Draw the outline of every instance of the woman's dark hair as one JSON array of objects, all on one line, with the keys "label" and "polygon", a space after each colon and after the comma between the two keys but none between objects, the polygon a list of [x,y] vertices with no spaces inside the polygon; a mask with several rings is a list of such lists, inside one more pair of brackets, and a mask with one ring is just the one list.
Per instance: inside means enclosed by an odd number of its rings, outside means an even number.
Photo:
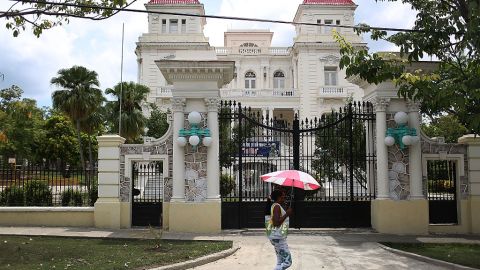
[{"label": "woman's dark hair", "polygon": [[284,191],[280,190],[277,189],[277,190],[272,191],[271,195],[270,196],[271,200],[275,202],[279,198],[284,194]]}]

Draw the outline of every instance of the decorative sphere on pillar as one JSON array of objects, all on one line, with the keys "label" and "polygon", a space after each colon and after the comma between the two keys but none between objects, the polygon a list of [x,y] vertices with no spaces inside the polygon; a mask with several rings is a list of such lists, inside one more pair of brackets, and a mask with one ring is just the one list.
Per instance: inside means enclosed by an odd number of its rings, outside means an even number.
[{"label": "decorative sphere on pillar", "polygon": [[182,146],[180,147],[184,147],[187,143],[187,141],[185,137],[178,137],[176,141],[177,145]]},{"label": "decorative sphere on pillar", "polygon": [[391,136],[387,136],[384,141],[385,145],[389,146],[393,146],[395,143],[395,139]]},{"label": "decorative sphere on pillar", "polygon": [[397,112],[394,117],[395,122],[399,125],[406,124],[407,124],[408,120],[408,116],[405,112],[399,111],[401,112]]},{"label": "decorative sphere on pillar", "polygon": [[411,145],[413,142],[412,136],[407,135],[407,136],[402,137],[402,141],[404,145]]},{"label": "decorative sphere on pillar", "polygon": [[209,147],[212,143],[212,138],[210,137],[204,137],[202,142],[204,146],[205,145],[207,147]]},{"label": "decorative sphere on pillar", "polygon": [[188,120],[190,124],[199,124],[201,122],[202,118],[200,113],[195,111],[191,111],[193,112],[190,112],[188,116]]},{"label": "decorative sphere on pillar", "polygon": [[200,142],[200,138],[196,135],[191,136],[189,138],[189,143],[193,146],[197,146]]}]

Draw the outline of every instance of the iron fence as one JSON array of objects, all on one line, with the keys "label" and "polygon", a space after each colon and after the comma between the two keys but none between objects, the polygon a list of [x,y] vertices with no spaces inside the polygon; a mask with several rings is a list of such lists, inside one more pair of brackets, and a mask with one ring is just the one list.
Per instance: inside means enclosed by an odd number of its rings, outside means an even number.
[{"label": "iron fence", "polygon": [[25,166],[23,165],[3,164],[0,168],[0,206],[93,206],[98,196],[98,176],[97,169],[86,169],[64,166],[29,165]]},{"label": "iron fence", "polygon": [[428,200],[456,200],[456,162],[451,160],[430,160],[427,161],[428,195]]}]

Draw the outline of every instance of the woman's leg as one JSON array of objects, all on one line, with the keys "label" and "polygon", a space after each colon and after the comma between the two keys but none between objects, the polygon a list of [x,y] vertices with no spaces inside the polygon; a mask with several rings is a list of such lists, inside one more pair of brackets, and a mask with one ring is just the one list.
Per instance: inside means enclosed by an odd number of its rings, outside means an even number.
[{"label": "woman's leg", "polygon": [[282,262],[280,254],[280,248],[279,244],[280,240],[278,239],[271,239],[270,241],[271,243],[274,247],[277,259],[277,262],[275,267],[274,270],[281,270],[283,269],[281,263],[282,265]]},{"label": "woman's leg", "polygon": [[284,270],[290,267],[292,263],[292,259],[291,256],[286,239],[274,239],[270,240],[272,244],[275,248],[275,250],[277,258],[277,264],[274,270]]},{"label": "woman's leg", "polygon": [[284,270],[288,268],[292,265],[292,259],[286,239],[281,239],[278,246],[280,250],[279,253],[281,261],[281,268],[280,269]]}]

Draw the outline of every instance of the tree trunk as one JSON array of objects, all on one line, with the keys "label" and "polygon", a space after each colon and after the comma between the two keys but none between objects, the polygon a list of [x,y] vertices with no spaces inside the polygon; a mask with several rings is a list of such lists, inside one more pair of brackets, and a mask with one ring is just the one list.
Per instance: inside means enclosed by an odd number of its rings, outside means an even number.
[{"label": "tree trunk", "polygon": [[80,121],[78,120],[76,120],[77,133],[77,137],[79,145],[79,149],[80,157],[81,166],[84,172],[85,172],[85,160],[84,160],[82,144],[81,140]]}]

